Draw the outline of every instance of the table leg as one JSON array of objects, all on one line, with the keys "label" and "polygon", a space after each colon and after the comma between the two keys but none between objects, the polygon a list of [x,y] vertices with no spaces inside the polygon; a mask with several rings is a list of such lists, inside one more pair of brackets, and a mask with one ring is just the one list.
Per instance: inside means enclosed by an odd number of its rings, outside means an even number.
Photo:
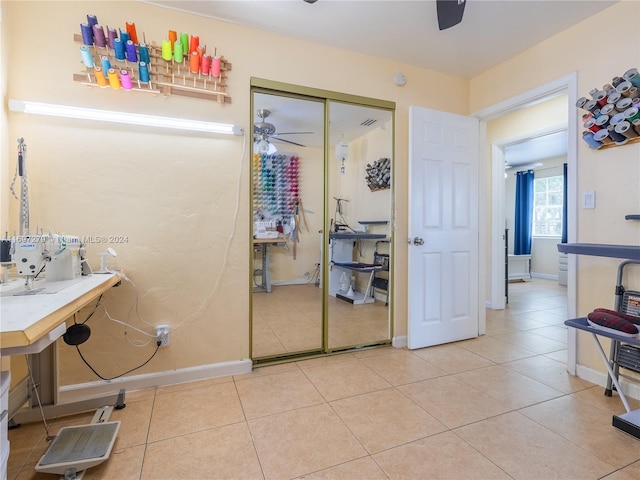
[{"label": "table leg", "polygon": [[627,413],[631,413],[631,409],[629,404],[623,391],[622,390],[617,378],[613,371],[609,361],[595,333],[592,333],[592,335],[598,348],[600,354],[607,369],[610,378],[614,384]]}]

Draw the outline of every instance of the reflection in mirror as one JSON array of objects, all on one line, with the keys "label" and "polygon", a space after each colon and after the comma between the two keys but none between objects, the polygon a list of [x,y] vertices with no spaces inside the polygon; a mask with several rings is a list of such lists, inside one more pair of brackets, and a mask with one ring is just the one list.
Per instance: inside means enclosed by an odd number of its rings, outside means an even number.
[{"label": "reflection in mirror", "polygon": [[253,95],[254,117],[254,150],[252,166],[253,230],[252,359],[265,359],[321,350],[323,346],[323,299],[320,279],[321,247],[320,232],[323,228],[324,192],[324,102],[256,92]]},{"label": "reflection in mirror", "polygon": [[392,111],[331,101],[329,109],[330,133],[330,160],[328,169],[330,220],[328,263],[328,294],[329,350],[386,342],[390,339],[389,290],[390,241],[393,222],[393,211],[391,186],[392,134]]}]

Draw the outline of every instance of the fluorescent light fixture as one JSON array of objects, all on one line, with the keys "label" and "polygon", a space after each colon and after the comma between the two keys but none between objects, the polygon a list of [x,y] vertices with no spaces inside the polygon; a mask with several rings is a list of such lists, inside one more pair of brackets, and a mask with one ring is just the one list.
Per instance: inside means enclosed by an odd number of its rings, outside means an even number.
[{"label": "fluorescent light fixture", "polygon": [[137,125],[193,131],[222,134],[237,135],[243,135],[243,127],[236,125],[158,116],[77,107],[17,100],[11,99],[9,103],[9,110],[14,111],[51,116],[91,120],[116,123]]}]

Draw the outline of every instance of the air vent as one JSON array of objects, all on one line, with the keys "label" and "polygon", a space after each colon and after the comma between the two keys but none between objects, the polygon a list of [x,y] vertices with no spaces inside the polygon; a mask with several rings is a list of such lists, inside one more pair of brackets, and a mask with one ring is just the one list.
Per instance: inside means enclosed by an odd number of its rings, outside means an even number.
[{"label": "air vent", "polygon": [[364,121],[359,125],[364,126],[370,126],[377,122],[377,120],[375,119],[368,119]]}]

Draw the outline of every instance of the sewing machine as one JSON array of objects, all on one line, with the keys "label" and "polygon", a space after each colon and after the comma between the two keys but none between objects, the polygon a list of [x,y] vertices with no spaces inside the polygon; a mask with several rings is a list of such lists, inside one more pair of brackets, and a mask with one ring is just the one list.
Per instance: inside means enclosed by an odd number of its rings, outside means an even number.
[{"label": "sewing machine", "polygon": [[46,269],[46,281],[51,282],[75,279],[82,274],[82,257],[84,250],[79,237],[75,236],[52,234],[30,234],[12,237],[11,246],[11,261],[15,264],[18,275],[26,277],[26,289],[31,290],[33,286],[33,281],[42,271]]}]

